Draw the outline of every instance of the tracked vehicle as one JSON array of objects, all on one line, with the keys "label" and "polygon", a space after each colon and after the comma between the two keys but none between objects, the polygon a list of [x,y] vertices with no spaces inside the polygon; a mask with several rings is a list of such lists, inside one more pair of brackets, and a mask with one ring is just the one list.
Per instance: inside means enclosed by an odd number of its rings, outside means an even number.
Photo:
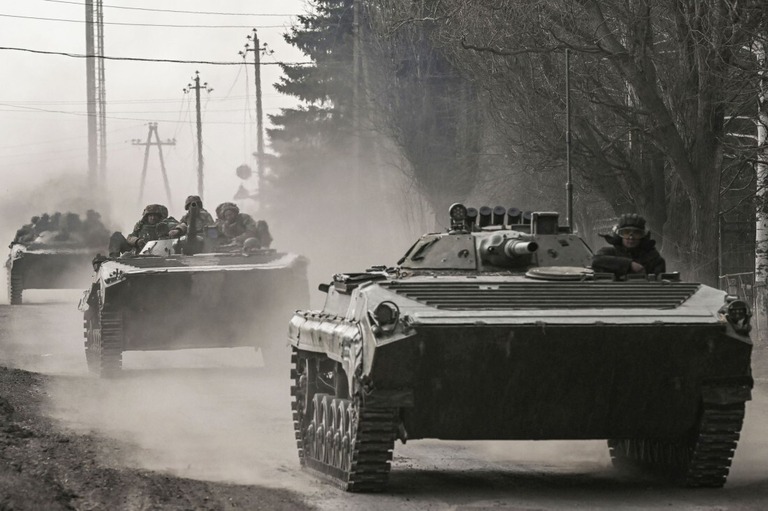
[{"label": "tracked vehicle", "polygon": [[[85,292],[80,304],[85,323],[85,353],[89,370],[101,376],[115,376],[122,368],[122,352],[137,351],[254,346],[260,348],[267,364],[287,358],[287,346],[275,341],[274,329],[277,324],[282,331],[293,307],[308,302],[306,269],[308,262],[303,256],[264,248],[250,249],[247,245],[225,246],[218,242],[215,229],[204,229],[202,234],[175,239],[163,239],[148,242],[139,254],[106,259],[98,262],[92,285]],[[197,230],[191,224],[189,233]]]},{"label": "tracked vehicle", "polygon": [[13,243],[6,264],[9,303],[13,305],[23,304],[23,291],[27,289],[73,289],[82,288],[89,280],[91,272],[90,263],[95,253],[105,247],[88,245],[76,235],[65,241],[56,241],[56,231],[46,231],[30,243]]},{"label": "tracked vehicle", "polygon": [[293,412],[300,464],[349,491],[380,491],[386,487],[395,442],[428,438],[458,440],[561,440],[606,439],[614,465],[640,465],[689,486],[720,487],[725,483],[741,429],[745,404],[751,392],[749,320],[751,313],[747,304],[706,285],[682,281],[673,273],[620,281],[611,274],[596,273],[589,268],[593,252],[570,228],[560,226],[557,213],[526,213],[501,207],[476,210],[456,204],[451,208],[452,230],[421,236],[394,268],[374,267],[364,273],[339,273],[320,289],[328,293],[322,310],[298,310],[289,323],[289,338],[292,346]]}]

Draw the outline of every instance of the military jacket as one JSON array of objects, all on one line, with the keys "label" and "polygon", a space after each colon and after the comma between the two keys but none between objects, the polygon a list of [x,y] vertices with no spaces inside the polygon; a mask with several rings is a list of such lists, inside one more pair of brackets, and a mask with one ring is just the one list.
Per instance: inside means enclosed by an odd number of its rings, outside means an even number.
[{"label": "military jacket", "polygon": [[633,261],[641,264],[647,274],[660,274],[666,271],[665,260],[655,248],[656,241],[649,238],[642,238],[638,247],[631,249],[624,247],[620,237],[611,235],[605,237],[611,246],[600,248],[594,256],[592,262],[592,270],[613,273],[619,278],[631,273],[631,265]]},{"label": "military jacket", "polygon": [[177,226],[178,222],[172,217],[168,217],[153,225],[149,224],[143,220],[141,220],[135,224],[133,231],[125,238],[130,246],[135,246],[139,239],[146,241],[156,240],[168,236],[170,230]]},{"label": "military jacket", "polygon": [[[197,230],[198,232],[202,232],[204,228],[208,226],[213,226],[217,224],[210,213],[204,209],[200,209],[199,212]],[[177,228],[183,233],[187,233],[189,218],[190,215],[188,211],[181,219]]]},{"label": "military jacket", "polygon": [[255,221],[250,215],[240,212],[232,223],[227,223],[224,219],[220,219],[217,223],[217,229],[223,237],[231,241],[243,242],[246,238],[257,238],[261,247],[268,247],[272,240],[267,224],[264,220]]}]

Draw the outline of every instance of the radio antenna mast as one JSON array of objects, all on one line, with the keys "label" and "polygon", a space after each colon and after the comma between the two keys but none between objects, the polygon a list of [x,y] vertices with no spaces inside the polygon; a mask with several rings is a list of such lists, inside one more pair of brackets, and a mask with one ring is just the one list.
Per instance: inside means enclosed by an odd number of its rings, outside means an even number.
[{"label": "radio antenna mast", "polygon": [[570,96],[570,54],[569,49],[565,48],[565,80],[566,92],[565,96],[566,108],[566,192],[566,219],[569,232],[573,233],[573,191],[571,161],[571,119]]}]

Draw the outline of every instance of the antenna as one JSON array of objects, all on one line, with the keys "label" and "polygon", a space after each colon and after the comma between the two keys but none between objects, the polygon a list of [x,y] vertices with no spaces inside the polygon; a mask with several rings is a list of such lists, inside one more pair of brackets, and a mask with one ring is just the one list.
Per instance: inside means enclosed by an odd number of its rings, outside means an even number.
[{"label": "antenna", "polygon": [[566,92],[565,96],[566,102],[566,196],[566,219],[569,232],[573,233],[573,190],[571,164],[571,121],[570,98],[570,56],[569,49],[565,48],[565,80]]}]

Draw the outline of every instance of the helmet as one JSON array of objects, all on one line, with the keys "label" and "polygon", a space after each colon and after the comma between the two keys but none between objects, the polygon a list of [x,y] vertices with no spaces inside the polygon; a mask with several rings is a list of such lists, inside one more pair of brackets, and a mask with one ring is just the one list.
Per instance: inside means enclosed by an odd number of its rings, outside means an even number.
[{"label": "helmet", "polygon": [[223,219],[225,211],[230,210],[234,210],[235,214],[239,214],[239,207],[235,204],[230,202],[226,202],[221,204],[216,207],[216,214],[218,219]]},{"label": "helmet", "polygon": [[185,206],[185,211],[189,209],[191,204],[193,203],[197,203],[198,204],[198,208],[202,209],[203,206],[201,197],[196,195],[191,195],[186,198],[184,208]]},{"label": "helmet", "polygon": [[38,216],[32,216],[31,218],[31,222],[32,224],[36,224],[40,219],[40,217]]},{"label": "helmet", "polygon": [[168,215],[168,211],[166,207],[162,205],[158,204],[150,204],[145,207],[142,216],[142,220],[146,222],[147,215],[152,214],[156,214],[160,215],[161,219],[165,219]]},{"label": "helmet", "polygon": [[616,230],[617,232],[623,229],[631,229],[641,231],[644,235],[649,233],[646,227],[646,222],[645,218],[635,213],[629,213],[620,215]]}]

